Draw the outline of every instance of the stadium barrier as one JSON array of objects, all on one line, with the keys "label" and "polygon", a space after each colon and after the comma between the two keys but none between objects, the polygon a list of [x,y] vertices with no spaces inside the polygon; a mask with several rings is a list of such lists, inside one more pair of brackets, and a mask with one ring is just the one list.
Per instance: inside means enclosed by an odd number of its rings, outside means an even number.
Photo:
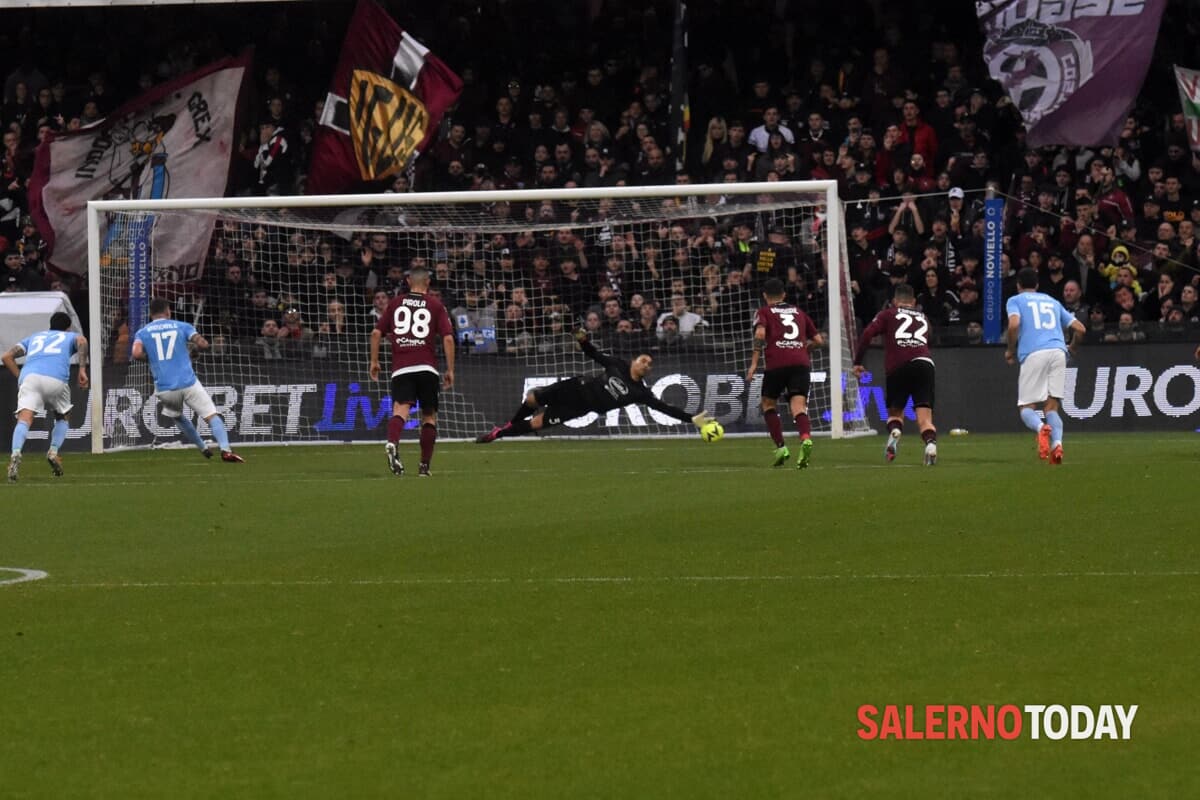
[{"label": "stadium barrier", "polygon": [[[245,383],[208,385],[235,442],[304,441],[382,441],[389,412],[385,382],[373,383],[358,373],[339,373],[334,364],[302,361],[264,362]],[[1068,373],[1064,405],[1073,431],[1194,431],[1200,428],[1200,369],[1192,361],[1193,344],[1101,345],[1084,349]],[[1020,432],[1015,405],[1017,369],[1004,364],[1001,350],[992,346],[939,349],[936,420],[940,429],[964,428],[974,432]],[[764,431],[758,404],[761,388],[761,373],[748,388],[740,372],[711,373],[697,368],[697,358],[680,354],[657,357],[651,385],[667,400],[693,412],[706,407],[733,433]],[[458,389],[469,396],[474,413],[444,433],[445,437],[470,437],[509,416],[526,390],[566,375],[542,375],[513,359],[487,356],[461,359],[457,369]],[[121,382],[109,382],[105,400],[106,425],[124,427],[128,442],[144,445],[177,441],[176,430],[159,416],[150,385],[130,389]],[[574,422],[563,433],[602,436],[633,432],[653,421],[668,425],[675,422],[646,409],[627,409]],[[880,431],[885,417],[882,374],[876,371],[862,382],[862,405],[872,427]],[[86,450],[90,432],[90,402],[88,394],[75,389],[76,404],[66,450]],[[10,441],[17,382],[6,372],[0,376],[0,443]],[[880,368],[882,353],[873,350],[866,361],[869,368]],[[37,423],[30,439],[46,441],[45,424]],[[580,364],[577,373],[591,373],[595,367]],[[826,381],[825,373],[816,372],[813,380]],[[199,370],[204,381],[203,358]]]}]

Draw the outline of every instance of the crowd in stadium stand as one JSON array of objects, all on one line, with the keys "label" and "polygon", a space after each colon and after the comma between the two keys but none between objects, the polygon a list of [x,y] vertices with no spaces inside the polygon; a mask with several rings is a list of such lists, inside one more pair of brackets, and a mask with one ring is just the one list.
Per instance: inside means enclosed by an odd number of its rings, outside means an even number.
[{"label": "crowd in stadium stand", "polygon": [[[862,324],[887,303],[895,283],[911,283],[942,344],[981,342],[982,203],[988,189],[1008,198],[1002,265],[1005,297],[1014,292],[1017,268],[1038,268],[1044,288],[1084,321],[1096,343],[1187,337],[1200,328],[1200,162],[1191,153],[1172,85],[1159,58],[1116,147],[1029,149],[1014,105],[984,73],[971,3],[935,3],[915,14],[854,1],[809,8],[798,3],[726,2],[693,5],[689,94],[692,123],[685,155],[673,140],[670,115],[670,5],[606,1],[545,10],[539,3],[443,4],[434,20],[404,22],[463,77],[464,92],[433,144],[405,174],[374,190],[395,192],[835,179],[842,185],[854,312]],[[696,215],[651,230],[606,223],[600,206],[583,214],[552,202],[489,209],[512,223],[511,235],[361,233],[349,238],[228,223],[215,235],[204,281],[178,299],[220,346],[248,348],[264,359],[360,355],[362,337],[414,262],[428,266],[470,352],[516,354],[570,348],[570,330],[580,325],[618,350],[715,347],[744,334],[763,279],[781,277],[792,300],[824,319],[824,253],[802,220],[760,214]],[[312,138],[342,31],[338,9],[318,6],[179,12],[139,11],[119,40],[93,41],[84,10],[68,18],[43,11],[0,33],[4,75],[3,189],[0,194],[1,291],[64,288],[83,312],[87,289],[76,276],[46,270],[45,244],[29,216],[28,183],[36,144],[51,132],[91,125],[136,92],[249,44],[259,47],[254,109],[234,171],[233,194],[301,194]],[[1195,52],[1200,11],[1184,2],[1170,7],[1159,47],[1166,53]],[[119,45],[135,39],[146,55],[133,63]]]}]

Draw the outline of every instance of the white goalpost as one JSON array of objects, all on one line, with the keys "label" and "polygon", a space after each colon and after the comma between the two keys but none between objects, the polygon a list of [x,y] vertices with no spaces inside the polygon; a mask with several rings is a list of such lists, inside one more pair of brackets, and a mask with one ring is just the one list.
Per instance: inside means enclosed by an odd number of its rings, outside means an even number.
[{"label": "white goalpost", "polygon": [[[761,285],[769,276],[784,279],[791,299],[815,318],[829,345],[813,352],[813,382],[809,404],[814,433],[838,437],[871,431],[850,361],[856,335],[836,181],[788,182],[336,196],[92,201],[88,207],[92,452],[172,444],[179,432],[159,415],[147,367],[129,359],[132,333],[147,321],[151,297],[171,299],[176,317],[193,323],[213,346],[195,357],[195,367],[237,445],[382,441],[390,408],[387,381],[371,382],[367,374],[367,344],[376,309],[415,263],[427,266],[456,327],[457,385],[443,395],[438,419],[441,439],[470,439],[509,415],[529,388],[598,369],[575,348],[572,330],[585,326],[599,346],[626,358],[647,351],[656,359],[649,382],[657,395],[690,411],[708,410],[734,435],[765,431],[759,408],[762,374],[745,383],[754,311],[762,304]],[[692,431],[651,409],[629,406],[603,416],[591,415],[554,430],[558,436],[677,436]]]}]

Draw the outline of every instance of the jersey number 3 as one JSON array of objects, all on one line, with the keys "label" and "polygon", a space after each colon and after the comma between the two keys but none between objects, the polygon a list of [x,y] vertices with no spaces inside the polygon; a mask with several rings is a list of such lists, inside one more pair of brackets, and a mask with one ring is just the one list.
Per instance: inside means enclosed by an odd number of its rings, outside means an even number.
[{"label": "jersey number 3", "polygon": [[796,322],[796,315],[789,313],[783,313],[778,316],[785,329],[783,338],[790,341],[799,338],[801,332],[799,327]]}]

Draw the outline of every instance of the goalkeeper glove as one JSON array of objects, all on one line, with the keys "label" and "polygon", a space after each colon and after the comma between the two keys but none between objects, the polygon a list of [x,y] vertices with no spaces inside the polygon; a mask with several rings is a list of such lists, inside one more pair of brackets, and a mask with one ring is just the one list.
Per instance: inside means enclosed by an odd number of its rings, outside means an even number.
[{"label": "goalkeeper glove", "polygon": [[574,336],[577,342],[582,345],[588,341],[588,334],[586,330],[582,328],[575,331]]},{"label": "goalkeeper glove", "polygon": [[701,428],[710,421],[713,419],[709,416],[707,412],[700,412],[699,414],[695,415],[691,418],[693,423],[697,428]]}]

